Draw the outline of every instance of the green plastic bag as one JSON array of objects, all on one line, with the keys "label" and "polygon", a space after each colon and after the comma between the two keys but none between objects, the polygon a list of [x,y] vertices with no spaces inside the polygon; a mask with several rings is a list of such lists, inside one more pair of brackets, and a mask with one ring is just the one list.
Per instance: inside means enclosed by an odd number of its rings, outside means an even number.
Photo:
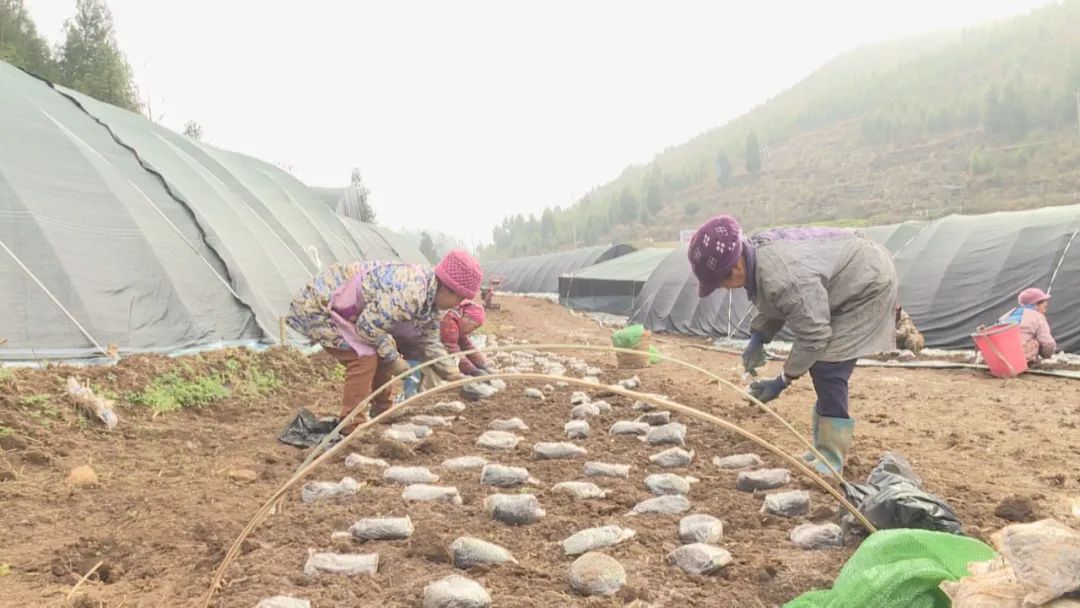
[{"label": "green plastic bag", "polygon": [[943,580],[957,580],[968,575],[966,567],[970,562],[991,560],[996,554],[992,548],[972,538],[940,532],[920,530],[896,529],[880,531],[867,538],[843,567],[832,589],[808,592],[785,604],[783,608],[951,608],[951,600],[937,587]]},{"label": "green plastic bag", "polygon": [[632,349],[638,346],[645,331],[643,324],[635,324],[626,327],[613,333],[611,338],[613,346],[617,348],[621,348]]}]

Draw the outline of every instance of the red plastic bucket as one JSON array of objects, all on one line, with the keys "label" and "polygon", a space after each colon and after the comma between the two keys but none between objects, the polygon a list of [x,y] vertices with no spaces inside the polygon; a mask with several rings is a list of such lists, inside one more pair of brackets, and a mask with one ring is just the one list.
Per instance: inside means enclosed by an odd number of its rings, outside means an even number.
[{"label": "red plastic bucket", "polygon": [[1001,378],[1009,378],[1014,377],[1027,370],[1028,366],[1022,343],[1018,324],[1004,323],[985,328],[981,327],[971,336],[977,348],[986,362],[991,375]]}]

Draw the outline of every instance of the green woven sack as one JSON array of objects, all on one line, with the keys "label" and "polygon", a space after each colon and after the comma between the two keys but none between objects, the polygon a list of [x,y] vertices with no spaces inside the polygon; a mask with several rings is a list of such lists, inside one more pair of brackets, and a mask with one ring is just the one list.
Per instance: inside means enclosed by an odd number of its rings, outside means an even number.
[{"label": "green woven sack", "polygon": [[617,331],[612,334],[612,343],[614,347],[619,348],[633,349],[638,346],[645,331],[643,324],[634,324]]},{"label": "green woven sack", "polygon": [[808,592],[785,604],[784,608],[951,608],[951,602],[938,587],[943,580],[957,580],[968,575],[966,567],[970,562],[991,560],[996,554],[992,548],[972,538],[940,532],[920,530],[895,529],[880,531],[867,538],[844,566],[831,589]]}]

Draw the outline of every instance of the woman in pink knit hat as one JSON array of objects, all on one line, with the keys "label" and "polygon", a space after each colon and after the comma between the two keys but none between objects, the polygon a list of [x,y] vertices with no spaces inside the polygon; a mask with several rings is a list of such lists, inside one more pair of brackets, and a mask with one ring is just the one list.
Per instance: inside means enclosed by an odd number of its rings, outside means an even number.
[{"label": "woman in pink knit hat", "polygon": [[999,320],[1004,323],[1013,323],[1019,326],[1024,352],[1029,364],[1037,364],[1041,358],[1049,358],[1053,356],[1056,350],[1056,342],[1051,333],[1048,321],[1046,317],[1050,296],[1038,288],[1029,288],[1022,291],[1018,297],[1018,307],[1012,310]]},{"label": "woman in pink knit hat", "polygon": [[[364,399],[395,376],[408,370],[409,365],[399,351],[399,341],[409,342],[409,349],[419,352],[425,361],[447,355],[439,334],[442,312],[459,307],[463,300],[477,297],[482,280],[482,270],[478,262],[466,251],[451,251],[434,267],[396,262],[366,261],[334,265],[312,280],[292,302],[286,321],[293,329],[320,345],[347,369],[339,417],[344,418]],[[443,379],[453,381],[462,377],[454,361],[448,359],[434,365],[435,371]],[[368,416],[374,418],[393,404],[392,390],[386,390],[373,402]],[[355,419],[343,430],[350,433],[362,420]]]}]

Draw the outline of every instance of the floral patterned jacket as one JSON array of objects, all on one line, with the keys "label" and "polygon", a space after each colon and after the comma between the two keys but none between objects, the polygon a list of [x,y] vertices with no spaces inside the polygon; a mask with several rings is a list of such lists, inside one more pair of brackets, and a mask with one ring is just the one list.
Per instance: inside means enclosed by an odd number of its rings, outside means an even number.
[{"label": "floral patterned jacket", "polygon": [[[292,302],[286,322],[297,331],[328,349],[350,349],[349,345],[330,316],[330,301],[336,291],[359,274],[362,305],[354,321],[356,330],[361,340],[371,346],[377,355],[386,363],[396,360],[400,355],[396,335],[415,335],[418,343],[410,346],[422,351],[427,361],[447,354],[439,335],[440,313],[434,304],[438,283],[432,267],[394,262],[363,261],[333,265],[309,282]],[[451,359],[436,365],[442,371],[452,369],[456,373],[456,365]]]}]

